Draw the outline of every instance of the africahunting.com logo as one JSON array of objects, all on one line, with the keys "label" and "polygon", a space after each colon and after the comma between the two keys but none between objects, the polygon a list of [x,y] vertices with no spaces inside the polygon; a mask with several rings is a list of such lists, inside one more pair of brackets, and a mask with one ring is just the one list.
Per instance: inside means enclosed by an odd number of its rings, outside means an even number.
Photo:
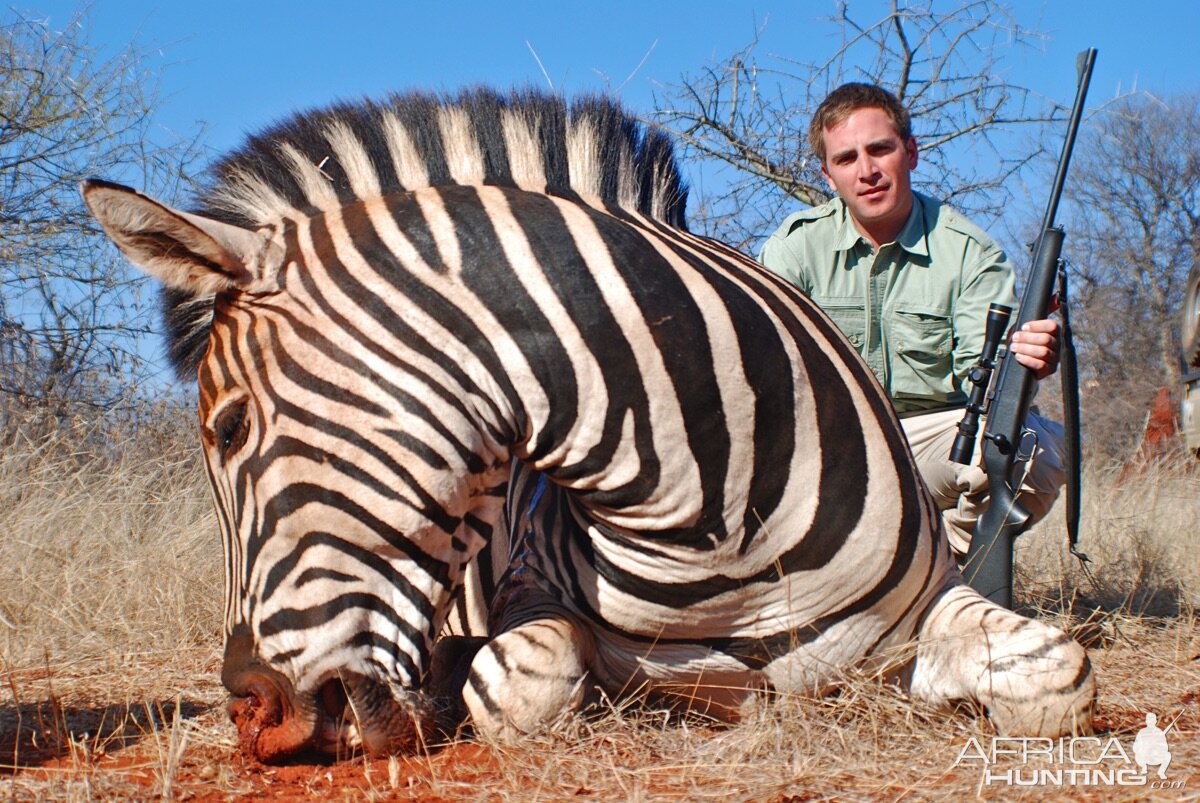
[{"label": "africahunting.com logo", "polygon": [[1165,728],[1159,728],[1157,714],[1147,712],[1145,723],[1128,750],[1116,737],[1076,737],[1068,739],[992,737],[989,744],[972,736],[959,753],[954,766],[980,767],[980,786],[1096,786],[1147,787],[1153,789],[1183,789],[1186,780],[1169,778],[1167,771],[1172,758],[1167,737],[1179,715]]}]

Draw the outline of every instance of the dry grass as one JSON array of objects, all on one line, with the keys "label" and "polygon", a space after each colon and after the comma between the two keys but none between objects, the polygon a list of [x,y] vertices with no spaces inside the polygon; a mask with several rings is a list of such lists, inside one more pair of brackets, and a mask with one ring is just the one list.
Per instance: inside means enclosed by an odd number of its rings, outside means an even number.
[{"label": "dry grass", "polygon": [[1116,481],[1116,472],[1098,472],[1085,479],[1079,548],[1091,559],[1084,567],[1067,549],[1067,536],[1061,506],[1054,509],[1050,516],[1018,541],[1016,581],[1017,596],[1035,609],[1071,612],[1082,619],[1095,612],[1119,613],[1135,617],[1170,618],[1200,611],[1200,471],[1185,472],[1162,469]]},{"label": "dry grass", "polygon": [[[567,719],[552,731],[513,745],[459,743],[424,757],[271,768],[248,766],[239,754],[219,683],[220,553],[208,495],[190,436],[169,434],[133,442],[106,458],[76,453],[64,442],[10,449],[0,457],[0,796],[15,799],[219,799],[260,797],[352,799],[635,800],[874,800],[1045,799],[1047,788],[980,787],[980,768],[954,765],[968,738],[991,739],[986,722],[968,710],[948,716],[926,710],[870,677],[849,676],[839,696],[822,700],[781,698],[753,706],[739,725],[724,726],[632,708]],[[1116,486],[1105,476],[1090,477],[1083,546],[1093,559],[1089,579],[1066,553],[1061,525],[1047,521],[1021,541],[1018,581],[1026,605],[1077,628],[1089,638],[1101,686],[1099,725],[1128,748],[1147,711],[1157,711],[1164,725],[1180,713],[1171,735],[1171,778],[1186,785],[1162,794],[1166,800],[1200,795],[1200,626],[1195,615],[1200,591],[1200,487],[1195,477],[1158,475]],[[1088,799],[1143,799],[1149,792],[1139,787],[1123,797],[1106,788],[1074,791]]]},{"label": "dry grass", "polygon": [[218,635],[221,586],[218,536],[196,444],[181,434],[166,438],[147,436],[107,455],[74,450],[65,438],[11,448],[0,455],[0,644],[0,655],[6,663],[21,665],[40,662],[46,654],[59,661],[83,655],[112,655],[127,659],[210,643]]}]

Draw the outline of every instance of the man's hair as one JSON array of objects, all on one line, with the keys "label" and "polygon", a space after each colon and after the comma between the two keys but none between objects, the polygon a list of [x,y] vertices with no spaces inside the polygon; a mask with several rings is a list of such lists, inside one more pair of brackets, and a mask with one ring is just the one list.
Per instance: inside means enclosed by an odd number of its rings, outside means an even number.
[{"label": "man's hair", "polygon": [[809,143],[823,165],[826,156],[823,134],[824,130],[835,126],[843,121],[853,112],[861,108],[879,108],[887,114],[900,138],[906,142],[912,137],[910,115],[896,96],[878,85],[852,82],[843,84],[834,90],[822,101],[811,120],[808,133]]}]

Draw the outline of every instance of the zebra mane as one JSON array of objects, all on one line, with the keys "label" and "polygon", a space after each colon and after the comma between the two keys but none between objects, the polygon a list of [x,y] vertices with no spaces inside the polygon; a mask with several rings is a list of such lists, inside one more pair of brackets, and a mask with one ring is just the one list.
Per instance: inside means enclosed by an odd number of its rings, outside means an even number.
[{"label": "zebra mane", "polygon": [[383,102],[365,101],[299,114],[248,140],[245,146],[217,162],[213,169],[214,183],[201,197],[202,213],[254,228],[285,215],[313,215],[357,200],[433,186],[490,184],[514,186],[534,192],[593,197],[683,229],[686,190],[675,163],[670,139],[658,130],[644,126],[609,97],[589,94],[568,104],[563,98],[528,89],[504,95],[487,88],[474,88],[451,97],[420,93],[391,96]]},{"label": "zebra mane", "polygon": [[[595,198],[685,230],[686,188],[675,161],[672,142],[664,132],[643,125],[610,98],[599,95],[583,96],[569,104],[561,97],[533,90],[515,90],[506,95],[487,88],[474,88],[449,97],[420,92],[393,95],[381,102],[367,100],[299,114],[249,139],[244,146],[214,164],[209,185],[199,195],[198,213],[253,229],[285,216],[312,216],[361,199],[444,185],[505,185],[546,194]],[[163,301],[170,359],[181,378],[193,375],[206,349],[212,317],[212,298],[166,289]]]}]

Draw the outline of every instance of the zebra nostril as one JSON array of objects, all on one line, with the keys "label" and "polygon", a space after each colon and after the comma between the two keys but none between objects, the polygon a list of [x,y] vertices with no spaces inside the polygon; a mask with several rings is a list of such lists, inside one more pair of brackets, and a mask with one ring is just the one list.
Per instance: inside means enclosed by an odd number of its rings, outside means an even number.
[{"label": "zebra nostril", "polygon": [[257,733],[263,728],[277,725],[282,721],[284,713],[284,703],[281,692],[271,682],[256,678],[248,681],[240,693],[231,697],[227,707],[230,718],[242,731],[249,730]]},{"label": "zebra nostril", "polygon": [[229,698],[229,717],[236,721],[244,719],[251,719],[261,721],[277,721],[283,706],[277,691],[268,683],[254,683],[241,694]]},{"label": "zebra nostril", "polygon": [[259,698],[253,694],[249,694],[242,696],[231,696],[227,704],[226,709],[230,718],[235,724],[255,719],[258,711],[262,709],[262,704]]}]

